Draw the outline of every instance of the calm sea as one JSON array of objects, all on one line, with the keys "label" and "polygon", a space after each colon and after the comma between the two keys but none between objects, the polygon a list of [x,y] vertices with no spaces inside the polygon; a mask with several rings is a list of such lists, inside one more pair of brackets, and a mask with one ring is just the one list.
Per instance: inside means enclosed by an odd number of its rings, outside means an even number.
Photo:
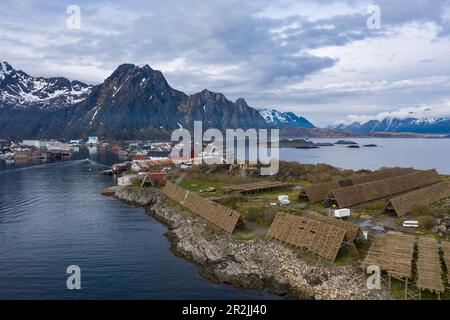
[{"label": "calm sea", "polygon": [[[169,249],[169,243],[165,236],[166,228],[145,213],[143,209],[123,204],[113,199],[100,196],[100,189],[114,184],[113,178],[96,174],[102,167],[119,161],[113,154],[96,153],[94,149],[74,155],[75,160],[27,167],[7,165],[0,161],[0,299],[47,299],[51,298],[68,299],[74,298],[95,299],[269,299],[278,298],[270,294],[238,289],[225,285],[214,284],[202,278],[196,266],[172,254]],[[326,163],[343,168],[358,169],[377,169],[384,166],[399,166],[423,169],[435,168],[441,173],[450,174],[450,139],[351,139],[361,145],[375,143],[377,148],[350,149],[345,146],[323,147],[319,149],[280,149],[281,159],[309,163]],[[66,289],[66,268],[70,265],[79,265],[82,273],[82,289],[78,291]],[[312,139],[319,142],[334,142],[338,139]]]},{"label": "calm sea", "polygon": [[[174,255],[169,249],[169,243],[164,234],[167,229],[148,215],[143,209],[123,204],[111,198],[100,196],[100,189],[114,184],[113,178],[96,174],[101,167],[98,163],[109,164],[119,161],[113,155],[86,152],[76,155],[77,160],[27,167],[3,165],[0,169],[0,299],[192,299],[271,299],[278,298],[266,293],[237,289],[231,286],[214,284],[200,276],[198,267]],[[66,286],[66,268],[70,265],[78,265],[81,269],[81,290],[68,290]]]},{"label": "calm sea", "polygon": [[[337,145],[330,147],[322,147],[318,149],[280,149],[280,158],[283,160],[295,161],[314,164],[321,163],[325,163],[342,168],[353,169],[369,169],[374,170],[383,167],[391,167],[395,166],[408,167],[413,167],[419,169],[437,169],[439,173],[446,174],[450,174],[450,139],[413,139],[381,138],[355,139],[351,138],[345,140],[350,140],[358,143],[361,147],[360,149],[351,149],[344,145]],[[327,139],[311,139],[311,141],[320,142],[335,142],[340,139]],[[375,144],[379,146],[375,148],[362,147],[366,144]]]}]

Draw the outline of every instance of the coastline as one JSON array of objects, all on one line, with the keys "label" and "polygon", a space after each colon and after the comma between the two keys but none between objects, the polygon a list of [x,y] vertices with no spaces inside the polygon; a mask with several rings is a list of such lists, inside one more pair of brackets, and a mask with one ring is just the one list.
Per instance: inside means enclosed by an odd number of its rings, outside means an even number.
[{"label": "coastline", "polygon": [[272,293],[289,299],[317,299],[334,300],[339,299],[346,300],[391,299],[390,294],[384,290],[369,290],[366,286],[366,279],[360,270],[352,266],[339,266],[329,265],[315,261],[309,257],[301,257],[298,252],[272,240],[262,237],[250,240],[238,240],[229,235],[219,231],[201,219],[171,203],[158,189],[145,189],[141,191],[127,187],[113,187],[115,198],[120,201],[146,208],[147,213],[160,222],[168,227],[166,235],[170,242],[173,253],[194,263],[200,268],[200,274],[213,282],[232,285],[241,288],[260,290],[267,290]]}]

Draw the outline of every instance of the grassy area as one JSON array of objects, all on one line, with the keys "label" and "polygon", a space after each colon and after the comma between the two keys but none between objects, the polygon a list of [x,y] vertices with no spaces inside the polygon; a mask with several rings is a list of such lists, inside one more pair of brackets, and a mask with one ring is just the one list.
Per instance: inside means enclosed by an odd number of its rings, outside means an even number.
[{"label": "grassy area", "polygon": [[269,228],[278,211],[275,208],[267,207],[262,204],[257,204],[250,202],[241,202],[236,206],[236,210],[241,213],[241,215],[245,222],[250,222],[265,227]]},{"label": "grassy area", "polygon": [[[239,212],[245,222],[250,222],[262,227],[268,228],[271,224],[277,212],[281,211],[293,213],[299,210],[291,205],[281,206],[278,203],[278,195],[288,195],[291,202],[295,207],[298,203],[299,190],[294,190],[290,188],[284,189],[274,190],[270,192],[256,194],[244,195],[234,193],[230,194],[224,193],[223,188],[229,186],[245,182],[241,178],[223,179],[217,179],[217,176],[221,177],[221,175],[214,175],[216,179],[209,179],[210,175],[197,172],[189,175],[186,175],[180,185],[183,188],[197,193],[206,198],[214,198],[219,203],[223,205]],[[215,188],[215,192],[205,192],[210,187]]]},{"label": "grassy area", "polygon": [[335,267],[336,266],[340,266],[351,265],[358,263],[358,258],[355,256],[350,255],[347,253],[344,254],[340,253],[339,253],[334,262]]},{"label": "grassy area", "polygon": [[[180,186],[185,189],[195,192],[207,198],[212,198],[219,203],[239,212],[249,230],[238,230],[233,237],[239,241],[247,241],[261,235],[261,231],[269,228],[278,211],[298,215],[303,214],[307,210],[326,215],[328,210],[321,204],[301,203],[298,198],[300,190],[287,189],[249,195],[233,194],[224,194],[223,187],[265,180],[289,181],[295,186],[306,186],[327,181],[346,178],[364,173],[364,171],[355,172],[351,170],[342,170],[326,165],[310,165],[291,162],[280,162],[280,172],[274,177],[241,176],[242,172],[229,170],[225,170],[208,174],[208,167],[195,167],[191,170],[171,173],[171,179],[174,180],[184,175]],[[403,219],[395,219],[395,215],[384,210],[389,199],[381,199],[364,204],[352,209],[352,216],[350,222],[360,219],[369,219],[374,218],[383,225],[396,228],[402,225]],[[334,265],[342,265],[355,264],[358,260],[358,254],[351,254],[346,250],[340,250]],[[441,213],[436,210],[427,208],[418,208],[419,216],[437,217]],[[437,235],[425,229],[417,229],[403,230],[407,233],[423,236]],[[288,195],[291,203],[283,206],[278,204],[278,195]],[[369,248],[369,242],[358,246],[359,253],[362,258]],[[426,226],[432,224],[422,220],[420,224]],[[209,188],[214,188],[216,192],[205,192]],[[215,231],[211,229],[206,232],[213,235]],[[298,254],[306,254],[301,249]]]},{"label": "grassy area", "polygon": [[131,185],[127,186],[128,189],[135,191],[139,191],[141,189],[142,179],[137,179],[139,180],[135,180]]},{"label": "grassy area", "polygon": [[367,215],[371,216],[379,214],[383,212],[386,205],[388,201],[387,199],[380,199],[367,203],[363,204],[357,207],[352,211],[360,215]]},{"label": "grassy area", "polygon": [[[213,197],[224,196],[223,188],[232,184],[217,181],[201,180],[185,180],[180,183],[180,187],[184,188],[184,189],[199,193],[204,197]],[[205,190],[212,187],[216,189],[215,192],[206,192]]]},{"label": "grassy area", "polygon": [[233,237],[235,240],[242,241],[248,241],[256,238],[257,236],[254,231],[246,229],[247,230],[240,230],[233,235]]},{"label": "grassy area", "polygon": [[[405,286],[404,282],[401,281],[396,279],[392,279],[391,282],[391,293],[394,298],[404,300],[405,298]],[[438,295],[430,292],[428,291],[422,291],[421,296],[421,300],[436,300],[438,299]],[[447,289],[445,293],[441,295],[441,300],[450,300],[450,293]],[[408,286],[409,290],[413,290],[414,294],[418,294],[418,289],[413,287],[415,286],[410,284]]]},{"label": "grassy area", "polygon": [[291,162],[281,161],[278,174],[277,173],[276,178],[281,180],[297,182],[302,180],[307,181],[310,183],[318,183],[347,178],[355,174],[354,170],[345,170],[341,169],[325,164],[301,164],[297,162]]}]

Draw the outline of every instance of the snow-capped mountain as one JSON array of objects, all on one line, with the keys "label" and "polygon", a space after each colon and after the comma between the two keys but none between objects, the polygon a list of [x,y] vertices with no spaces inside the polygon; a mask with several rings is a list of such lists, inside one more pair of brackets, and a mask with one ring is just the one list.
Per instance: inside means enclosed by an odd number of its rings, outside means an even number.
[{"label": "snow-capped mountain", "polygon": [[313,129],[311,128],[316,128],[312,123],[305,118],[297,115],[292,112],[283,112],[273,109],[274,110],[264,109],[260,109],[259,112],[269,126],[284,127],[293,127],[308,128]]},{"label": "snow-capped mountain", "polygon": [[400,119],[394,118],[386,118],[382,120],[370,120],[364,123],[356,122],[349,125],[341,124],[334,127],[336,129],[358,134],[368,134],[378,132],[384,132],[405,133],[407,132],[425,134],[450,134],[450,118],[419,119],[413,118]]},{"label": "snow-capped mountain", "polygon": [[77,81],[70,81],[66,78],[58,77],[53,78],[33,77],[20,70],[16,70],[6,62],[0,62],[0,107],[11,106],[15,108],[25,108],[29,106],[33,106],[43,108],[58,108],[72,105],[85,99],[89,94],[92,87],[84,83]]},{"label": "snow-capped mountain", "polygon": [[64,78],[38,78],[32,77],[21,71],[16,71],[6,62],[1,65],[0,82],[0,137],[19,139],[38,137],[47,138],[61,137],[66,138],[85,137],[92,134],[111,139],[160,138],[170,137],[171,132],[181,126],[185,128],[193,128],[194,121],[201,120],[205,129],[210,128],[228,129],[239,128],[266,128],[267,124],[256,109],[251,108],[242,98],[232,102],[222,94],[206,90],[190,95],[174,89],[168,83],[161,72],[148,66],[141,67],[130,64],[122,64],[103,82],[92,87],[77,81],[70,81]]}]

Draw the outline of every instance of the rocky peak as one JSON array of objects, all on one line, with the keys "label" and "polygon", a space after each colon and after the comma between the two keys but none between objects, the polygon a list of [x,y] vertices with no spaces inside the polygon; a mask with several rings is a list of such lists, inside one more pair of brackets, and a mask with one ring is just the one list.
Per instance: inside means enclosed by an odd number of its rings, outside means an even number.
[{"label": "rocky peak", "polygon": [[316,127],[312,123],[302,116],[298,116],[292,112],[283,112],[273,109],[272,110],[266,109],[262,109],[258,111],[265,120],[267,124],[271,126],[282,127],[294,127],[307,128],[311,129]]},{"label": "rocky peak", "polygon": [[136,91],[140,95],[144,95],[146,99],[152,96],[156,98],[155,94],[159,97],[166,95],[170,95],[174,93],[174,90],[170,87],[162,73],[160,71],[152,69],[148,64],[143,67],[139,67],[133,64],[122,64],[109,76],[101,86],[104,89],[112,89],[111,98],[116,98],[116,97],[124,94],[129,95]]},{"label": "rocky peak", "polygon": [[[5,99],[11,99],[12,108],[3,108],[4,117],[0,113],[0,133],[6,133],[10,136],[32,137],[37,135],[57,137],[62,134],[68,137],[80,137],[95,133],[100,136],[116,139],[127,139],[155,137],[159,135],[170,136],[172,130],[181,127],[192,128],[194,121],[201,120],[205,127],[224,129],[233,128],[259,128],[266,127],[264,120],[255,109],[249,107],[243,98],[234,102],[227,99],[224,94],[205,90],[189,96],[182,92],[174,89],[170,86],[161,72],[153,69],[148,65],[141,67],[131,64],[122,64],[101,84],[91,87],[79,81],[70,81],[64,78],[34,78],[21,71],[14,72],[16,76],[8,75],[8,84],[0,80],[0,110],[5,104]],[[5,64],[1,64],[2,75],[12,70]],[[31,108],[23,109],[19,117],[17,107],[25,105],[25,101]],[[21,126],[8,119],[20,119],[25,124]],[[53,112],[55,106],[65,106],[68,108],[59,108]],[[50,118],[45,110],[52,111]],[[45,103],[49,108],[41,108]],[[78,96],[74,93],[83,93]]]},{"label": "rocky peak", "polygon": [[6,61],[4,61],[0,63],[0,81],[6,78],[6,76],[10,75],[14,70]]},{"label": "rocky peak", "polygon": [[29,75],[21,70],[17,71],[8,63],[4,61],[0,65],[0,107],[11,106],[22,108],[33,106],[49,108],[55,108],[68,106],[81,101],[86,98],[92,88],[88,85],[78,81],[72,82],[65,78],[61,77],[46,78],[40,77],[34,77]]},{"label": "rocky peak", "polygon": [[249,107],[246,101],[242,98],[238,98],[235,103],[239,110],[244,110]]}]

